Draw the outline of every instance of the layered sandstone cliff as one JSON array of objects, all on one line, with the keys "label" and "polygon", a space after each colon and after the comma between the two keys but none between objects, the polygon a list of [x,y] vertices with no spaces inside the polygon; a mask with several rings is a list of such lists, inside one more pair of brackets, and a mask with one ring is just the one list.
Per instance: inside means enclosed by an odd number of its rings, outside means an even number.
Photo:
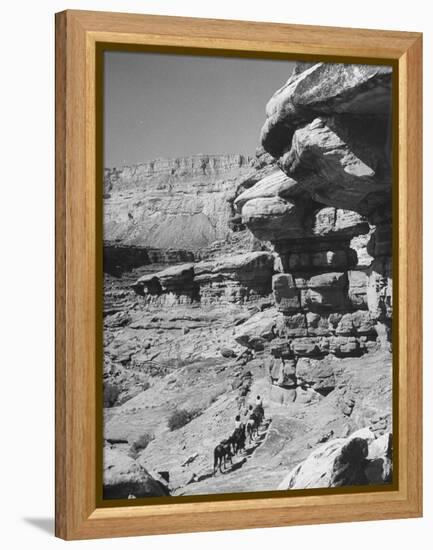
[{"label": "layered sandstone cliff", "polygon": [[327,392],[334,387],[333,358],[362,355],[381,346],[387,350],[391,342],[392,305],[391,218],[391,152],[390,135],[392,70],[386,67],[299,63],[288,81],[269,101],[266,110],[267,117],[261,136],[263,148],[275,161],[266,163],[266,172],[250,185],[239,189],[233,205],[242,222],[259,240],[270,243],[277,258],[272,283],[276,311],[272,314],[259,313],[236,333],[236,341],[257,350],[269,344],[275,359],[268,364],[270,377],[274,384],[286,389],[309,386]]},{"label": "layered sandstone cliff", "polygon": [[192,251],[204,248],[214,241],[224,239],[230,231],[229,224],[232,212],[228,199],[233,195],[240,179],[256,171],[252,166],[253,159],[243,155],[199,155],[191,157],[172,159],[158,159],[133,166],[105,170],[104,185],[104,241],[118,245],[134,245],[142,247],[158,249],[176,249]]},{"label": "layered sandstone cliff", "polygon": [[211,260],[173,266],[158,272],[142,276],[133,285],[135,292],[146,298],[147,303],[166,303],[165,297],[170,296],[178,302],[189,303],[199,302],[203,304],[220,301],[241,303],[256,298],[267,296],[271,293],[271,281],[274,270],[274,256],[267,252],[250,252],[242,254],[223,255]]}]

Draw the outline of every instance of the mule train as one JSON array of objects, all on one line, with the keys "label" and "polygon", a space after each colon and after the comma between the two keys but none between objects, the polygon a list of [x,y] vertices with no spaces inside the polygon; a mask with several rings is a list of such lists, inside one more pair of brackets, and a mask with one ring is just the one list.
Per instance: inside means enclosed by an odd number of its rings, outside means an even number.
[{"label": "mule train", "polygon": [[248,417],[245,423],[240,420],[240,416],[235,417],[236,426],[232,435],[228,438],[220,442],[214,449],[214,460],[213,475],[215,475],[218,469],[223,473],[223,467],[226,468],[228,463],[233,466],[232,459],[235,455],[244,451],[247,439],[251,445],[254,438],[259,432],[259,428],[264,418],[264,410],[261,401],[253,408],[251,404],[246,413]]}]

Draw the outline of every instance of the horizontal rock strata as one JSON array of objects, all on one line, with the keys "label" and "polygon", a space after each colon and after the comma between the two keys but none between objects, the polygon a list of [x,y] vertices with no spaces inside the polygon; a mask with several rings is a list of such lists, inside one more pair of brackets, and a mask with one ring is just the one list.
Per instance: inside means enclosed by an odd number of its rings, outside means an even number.
[{"label": "horizontal rock strata", "polygon": [[272,254],[260,251],[234,255],[221,256],[214,260],[204,261],[193,264],[183,264],[174,266],[159,272],[146,275],[138,279],[133,285],[135,292],[151,300],[169,295],[186,298],[191,301],[199,301],[203,303],[218,301],[241,302],[263,296],[267,296],[271,291],[271,282],[274,269],[274,258]]},{"label": "horizontal rock strata", "polygon": [[194,251],[179,249],[158,249],[149,247],[133,245],[125,245],[114,243],[104,242],[103,255],[104,272],[119,276],[122,272],[129,271],[137,267],[153,264],[175,264],[183,262],[193,262],[197,259]]},{"label": "horizontal rock strata", "polygon": [[199,155],[191,157],[172,159],[158,159],[133,166],[128,166],[106,170],[104,180],[104,240],[124,245],[134,245],[162,249],[195,250],[205,247],[216,240],[225,238],[230,232],[229,223],[232,213],[229,201],[240,182],[257,171],[252,165],[254,159],[241,155]]},{"label": "horizontal rock strata", "polygon": [[285,388],[307,386],[327,392],[332,385],[332,362],[324,358],[358,356],[375,349],[380,345],[388,346],[391,339],[392,299],[391,238],[391,167],[390,144],[391,88],[392,71],[387,67],[353,65],[301,63],[297,65],[286,85],[276,92],[267,105],[267,119],[262,130],[262,146],[276,163],[266,160],[266,173],[250,185],[239,187],[233,206],[245,226],[262,242],[270,242],[277,256],[272,286],[276,309],[275,313],[258,314],[242,327],[236,336],[238,342],[257,350],[269,345],[279,367],[272,365],[270,377],[273,384]]},{"label": "horizontal rock strata", "polygon": [[[284,173],[311,197],[312,202],[332,207],[344,217],[351,216],[352,222],[342,222],[351,229],[351,246],[358,252],[358,265],[366,269],[368,277],[368,306],[374,318],[389,327],[392,311],[391,263],[390,259],[392,246],[391,231],[391,104],[392,68],[384,66],[329,64],[298,64],[286,85],[276,92],[267,105],[267,119],[262,130],[262,143],[265,150],[273,156]],[[301,257],[285,263],[284,270],[291,269],[303,261],[306,268],[311,258]],[[285,257],[292,244],[288,235],[288,242],[276,244]],[[317,215],[324,219],[332,213],[322,208]],[[343,255],[340,247],[334,261],[344,263]],[[296,215],[291,198],[289,206],[293,219]],[[299,213],[305,212],[305,199],[299,207]],[[308,221],[308,231],[315,229]],[[269,234],[273,230],[271,219]],[[358,223],[353,217],[358,215]]]}]

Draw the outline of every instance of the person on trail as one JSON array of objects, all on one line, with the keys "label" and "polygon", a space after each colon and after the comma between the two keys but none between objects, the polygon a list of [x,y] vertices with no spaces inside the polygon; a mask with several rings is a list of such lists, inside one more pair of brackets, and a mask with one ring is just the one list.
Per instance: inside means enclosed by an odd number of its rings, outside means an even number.
[{"label": "person on trail", "polygon": [[246,404],[246,396],[244,395],[242,395],[238,397],[238,410],[241,411],[245,408]]},{"label": "person on trail", "polygon": [[242,422],[240,413],[235,418],[235,427],[230,439],[234,455],[241,451],[245,449],[245,424]]},{"label": "person on trail", "polygon": [[256,411],[258,411],[261,417],[261,419],[262,421],[265,417],[262,399],[260,395],[257,395],[256,400]]},{"label": "person on trail", "polygon": [[253,420],[254,418],[254,412],[253,405],[249,405],[249,406],[245,413],[245,416],[247,416],[247,420]]},{"label": "person on trail", "polygon": [[246,434],[248,435],[250,444],[252,443],[254,435],[258,435],[258,427],[259,423],[257,414],[253,406],[254,405],[249,405],[248,409],[245,413],[247,417],[246,424]]}]

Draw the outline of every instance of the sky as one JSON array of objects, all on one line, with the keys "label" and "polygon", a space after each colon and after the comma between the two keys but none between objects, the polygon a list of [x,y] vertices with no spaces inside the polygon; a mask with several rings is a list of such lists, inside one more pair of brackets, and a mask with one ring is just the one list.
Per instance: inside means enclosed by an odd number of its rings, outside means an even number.
[{"label": "sky", "polygon": [[294,63],[289,61],[193,56],[154,53],[106,52],[104,71],[104,167],[116,167],[138,163],[160,157],[172,158],[203,153],[208,154],[236,153],[253,155],[259,143],[260,130],[265,120],[265,107],[272,94],[286,82],[291,73]]}]

